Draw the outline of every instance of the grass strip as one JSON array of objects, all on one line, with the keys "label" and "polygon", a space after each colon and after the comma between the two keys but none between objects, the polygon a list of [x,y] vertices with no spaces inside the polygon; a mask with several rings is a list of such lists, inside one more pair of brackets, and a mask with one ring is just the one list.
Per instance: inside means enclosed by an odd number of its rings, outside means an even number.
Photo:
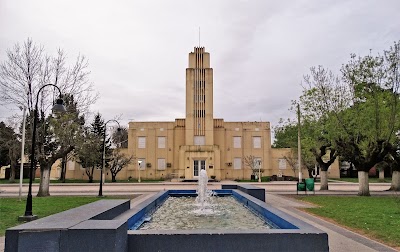
[{"label": "grass strip", "polygon": [[[32,201],[33,214],[38,215],[39,219],[40,218],[50,215],[73,208],[96,201],[102,199],[107,199],[107,197],[87,197],[83,196],[79,197],[71,196],[52,196],[50,197],[34,197]],[[10,227],[16,226],[23,223],[18,221],[18,217],[24,215],[26,203],[26,199],[20,201],[18,198],[0,198],[0,236],[5,236],[5,230]]]},{"label": "grass strip", "polygon": [[302,200],[317,205],[321,207],[303,209],[313,214],[327,218],[341,225],[348,227],[357,232],[377,240],[394,247],[400,247],[400,195],[388,196],[362,197],[358,196],[321,196],[306,197],[298,197]]}]

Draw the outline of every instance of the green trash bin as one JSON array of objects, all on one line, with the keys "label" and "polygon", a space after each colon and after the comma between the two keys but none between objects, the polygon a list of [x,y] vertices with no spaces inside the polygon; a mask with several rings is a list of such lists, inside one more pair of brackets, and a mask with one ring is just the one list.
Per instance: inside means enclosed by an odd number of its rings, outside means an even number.
[{"label": "green trash bin", "polygon": [[306,184],[303,182],[298,182],[297,185],[297,191],[306,191]]},{"label": "green trash bin", "polygon": [[306,179],[305,180],[305,185],[308,191],[314,191],[314,179],[312,178],[308,178]]}]

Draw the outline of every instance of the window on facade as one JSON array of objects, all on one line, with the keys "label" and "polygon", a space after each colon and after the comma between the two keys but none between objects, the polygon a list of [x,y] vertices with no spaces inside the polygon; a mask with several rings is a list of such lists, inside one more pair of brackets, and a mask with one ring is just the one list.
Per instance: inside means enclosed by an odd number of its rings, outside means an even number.
[{"label": "window on facade", "polygon": [[262,162],[261,157],[255,157],[253,160],[254,164],[254,168],[256,169],[260,168],[261,170],[263,165]]},{"label": "window on facade", "polygon": [[236,169],[241,169],[242,163],[241,158],[234,158],[234,163],[233,168]]},{"label": "window on facade", "polygon": [[[143,170],[147,169],[146,168],[146,159],[144,158],[139,158],[138,161],[138,169]],[[140,160],[141,162],[139,166],[139,164]]]},{"label": "window on facade", "polygon": [[205,102],[205,95],[198,94],[194,94],[194,98],[195,102]]},{"label": "window on facade", "polygon": [[165,148],[166,137],[158,137],[158,148]]},{"label": "window on facade", "polygon": [[146,137],[138,137],[138,148],[146,148]]},{"label": "window on facade", "polygon": [[194,110],[194,113],[195,117],[205,117],[205,110]]},{"label": "window on facade", "polygon": [[67,163],[67,169],[70,170],[75,170],[75,161],[69,160]]},{"label": "window on facade", "polygon": [[281,170],[286,169],[286,160],[284,159],[278,159],[278,168]]},{"label": "window on facade", "polygon": [[253,148],[261,148],[261,137],[257,136],[258,137],[253,137]]},{"label": "window on facade", "polygon": [[236,136],[234,137],[233,138],[233,147],[236,148],[241,148],[241,138],[240,136]]},{"label": "window on facade", "polygon": [[160,158],[158,159],[157,170],[165,170],[166,165],[165,160],[164,158]]},{"label": "window on facade", "polygon": [[194,145],[205,145],[205,136],[194,136]]}]

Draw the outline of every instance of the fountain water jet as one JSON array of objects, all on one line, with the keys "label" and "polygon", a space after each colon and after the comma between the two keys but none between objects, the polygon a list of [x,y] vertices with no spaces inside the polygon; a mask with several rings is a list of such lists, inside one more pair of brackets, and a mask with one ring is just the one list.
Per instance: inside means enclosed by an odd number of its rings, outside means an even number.
[{"label": "fountain water jet", "polygon": [[195,201],[200,207],[200,209],[203,213],[204,211],[206,206],[209,206],[211,202],[210,201],[212,195],[213,197],[213,193],[211,190],[207,190],[208,177],[207,174],[206,170],[202,169],[200,172],[200,177],[199,175],[197,194],[196,201]]}]

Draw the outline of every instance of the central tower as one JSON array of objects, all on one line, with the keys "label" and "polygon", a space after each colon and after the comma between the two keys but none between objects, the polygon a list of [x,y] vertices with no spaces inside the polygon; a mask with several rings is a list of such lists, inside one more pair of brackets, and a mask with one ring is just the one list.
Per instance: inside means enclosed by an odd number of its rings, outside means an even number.
[{"label": "central tower", "polygon": [[193,52],[189,53],[189,66],[186,70],[186,130],[185,139],[186,145],[214,145],[213,132],[213,70],[210,66],[210,57],[209,53],[205,51],[204,47],[195,47]]}]

